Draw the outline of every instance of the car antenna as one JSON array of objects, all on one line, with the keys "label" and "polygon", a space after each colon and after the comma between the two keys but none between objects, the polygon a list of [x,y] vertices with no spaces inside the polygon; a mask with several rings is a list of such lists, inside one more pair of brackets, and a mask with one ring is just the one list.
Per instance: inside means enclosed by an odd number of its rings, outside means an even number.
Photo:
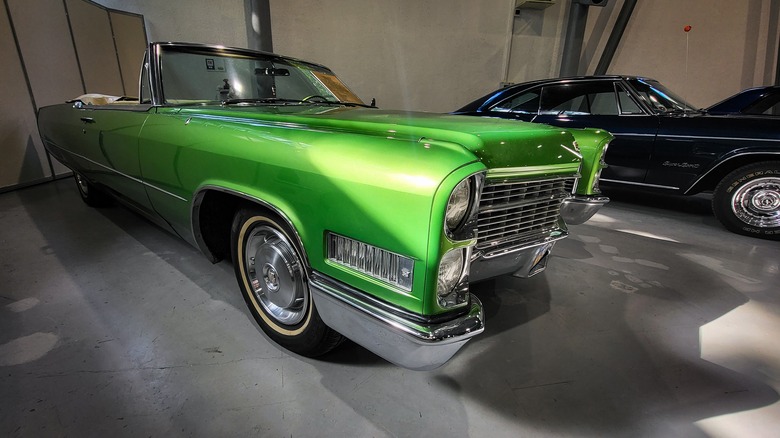
[{"label": "car antenna", "polygon": [[371,100],[370,106],[375,108],[376,106],[376,100],[377,99],[373,98]]},{"label": "car antenna", "polygon": [[[688,80],[688,72],[689,50],[689,33],[692,29],[692,25],[686,25],[683,29],[686,36],[686,43],[685,64],[685,68],[683,90],[683,96],[687,96]],[[688,115],[688,104],[683,103],[684,107],[683,110],[684,117]]]}]

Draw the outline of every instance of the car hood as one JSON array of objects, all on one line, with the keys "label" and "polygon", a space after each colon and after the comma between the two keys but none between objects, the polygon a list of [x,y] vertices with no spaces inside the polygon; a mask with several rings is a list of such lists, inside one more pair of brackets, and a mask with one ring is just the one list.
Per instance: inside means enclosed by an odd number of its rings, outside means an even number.
[{"label": "car hood", "polygon": [[546,125],[504,120],[495,118],[480,118],[437,113],[394,111],[362,108],[315,105],[273,105],[275,106],[186,107],[179,109],[181,116],[217,119],[224,123],[244,123],[256,126],[282,126],[288,128],[368,135],[417,142],[429,143],[433,146],[442,146],[446,143],[467,149],[489,168],[526,167],[579,163],[581,156],[573,149],[574,137],[567,130]]}]

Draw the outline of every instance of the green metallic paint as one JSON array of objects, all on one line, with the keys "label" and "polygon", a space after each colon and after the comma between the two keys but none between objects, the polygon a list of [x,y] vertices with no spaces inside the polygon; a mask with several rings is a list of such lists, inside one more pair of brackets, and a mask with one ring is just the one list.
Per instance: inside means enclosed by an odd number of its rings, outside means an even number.
[{"label": "green metallic paint", "polygon": [[[439,258],[451,248],[471,245],[474,241],[452,242],[444,235],[443,216],[450,193],[461,180],[477,172],[501,170],[501,177],[526,175],[529,168],[534,176],[576,172],[581,157],[569,151],[574,139],[568,131],[542,125],[460,116],[313,105],[207,106],[160,107],[144,112],[97,110],[111,129],[95,124],[99,131],[81,152],[92,159],[101,159],[93,143],[99,137],[119,146],[104,163],[145,182],[148,204],[180,235],[193,244],[191,212],[194,196],[198,191],[214,187],[264,201],[285,214],[298,233],[312,269],[407,310],[428,315],[444,312],[435,300]],[[414,259],[414,283],[410,293],[350,269],[327,261],[325,236],[328,230]],[[69,104],[41,109],[41,134],[53,143],[70,145],[81,130],[78,113]],[[55,117],[69,120],[55,127]],[[68,163],[78,170],[85,163]]]},{"label": "green metallic paint", "polygon": [[574,136],[579,146],[582,157],[582,165],[580,170],[581,176],[576,190],[576,194],[581,195],[598,195],[600,191],[592,189],[597,181],[597,176],[602,167],[605,166],[603,159],[604,152],[609,143],[613,140],[614,136],[606,131],[598,129],[586,128],[588,129],[568,129]]},{"label": "green metallic paint", "polygon": [[424,267],[425,279],[425,290],[429,292],[424,297],[423,314],[439,314],[451,309],[444,309],[439,305],[436,295],[438,280],[439,260],[449,251],[456,248],[463,248],[476,244],[476,238],[463,241],[454,241],[446,235],[444,215],[450,195],[458,183],[474,174],[486,171],[483,163],[473,163],[458,169],[449,175],[442,183],[434,195],[432,211],[441,213],[432,215],[430,223],[429,240],[427,259],[429,261]]}]

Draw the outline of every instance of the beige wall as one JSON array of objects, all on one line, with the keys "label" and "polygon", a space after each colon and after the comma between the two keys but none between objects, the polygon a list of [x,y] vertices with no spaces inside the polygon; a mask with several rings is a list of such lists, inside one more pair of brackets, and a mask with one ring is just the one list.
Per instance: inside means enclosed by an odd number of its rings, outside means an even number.
[{"label": "beige wall", "polygon": [[114,95],[125,95],[117,58],[108,11],[82,0],[65,0],[74,43],[78,54],[78,59],[81,66],[82,74],[87,92]]},{"label": "beige wall", "polygon": [[[375,96],[380,107],[435,111],[450,111],[498,87],[507,70],[507,80],[515,82],[558,76],[570,1],[562,0],[544,10],[523,10],[514,21],[508,71],[505,63],[507,50],[508,18],[515,1],[508,0],[348,0],[333,2],[314,0],[271,0],[271,19],[275,51],[320,62],[332,68],[366,101]],[[684,95],[694,104],[706,106],[747,87],[773,82],[777,46],[780,0],[643,0],[638,3],[609,72],[652,76]],[[592,74],[624,0],[611,0],[606,8],[590,7],[581,73]],[[691,24],[688,74],[685,73],[685,24]]]},{"label": "beige wall", "polygon": [[497,87],[502,78],[508,25],[510,21],[513,1],[428,0],[423,2],[411,0],[346,0],[325,2],[318,0],[272,0],[270,6],[274,48],[276,52],[319,62],[331,67],[365,102],[376,96],[378,106],[383,108],[443,111],[453,110],[481,94]]},{"label": "beige wall", "polygon": [[[498,87],[501,81],[519,82],[558,76],[570,0],[560,0],[546,10],[523,10],[517,18],[511,18],[515,0],[271,0],[271,21],[275,52],[322,63],[334,69],[360,97],[367,101],[375,96],[380,107],[433,111],[450,111]],[[609,72],[650,76],[660,80],[698,105],[705,106],[747,87],[773,82],[777,49],[780,0],[639,0]],[[98,0],[103,5],[145,15],[150,40],[176,40],[247,47],[243,1],[237,0],[169,0]],[[606,8],[590,7],[581,72],[592,74],[624,0],[610,0]],[[685,74],[685,24],[691,24],[688,70]]]},{"label": "beige wall", "polygon": [[43,179],[51,174],[37,131],[34,109],[25,80],[21,62],[19,60],[8,17],[4,8],[0,12],[0,55],[5,61],[0,89],[3,97],[0,101],[0,150],[2,154],[0,161],[0,187],[10,186],[22,181],[35,181]]},{"label": "beige wall", "polygon": [[[274,50],[284,54],[322,63],[332,68],[366,102],[375,96],[379,107],[444,112],[453,110],[498,87],[502,81],[519,82],[558,75],[570,0],[562,0],[542,11],[524,10],[514,18],[514,0],[270,0]],[[706,106],[749,86],[773,83],[780,30],[780,0],[639,0],[609,73],[646,75],[660,80],[698,106]],[[29,108],[63,101],[82,92],[81,77],[74,70],[75,53],[67,32],[67,18],[55,15],[64,2],[47,0],[7,0],[16,26],[34,98],[24,101],[26,85],[9,29],[3,22],[0,47],[9,64],[1,84],[3,96],[12,96],[16,104],[3,104],[0,128],[0,150],[6,159],[0,161],[0,188],[50,175]],[[245,4],[240,0],[97,0],[106,7],[144,15],[149,41],[189,41],[247,47]],[[580,73],[592,74],[624,0],[611,0],[606,8],[590,8]],[[111,81],[102,91],[116,92],[123,84],[128,94],[134,94],[138,57],[117,43],[124,82]],[[686,75],[686,36],[682,29],[687,23],[694,27],[688,36],[688,70]],[[90,38],[79,38],[85,51]]]},{"label": "beige wall", "polygon": [[[37,130],[36,111],[43,106],[61,103],[79,96],[86,91],[113,94],[136,94],[136,85],[129,93],[124,93],[119,64],[119,58],[133,58],[133,69],[136,73],[145,47],[142,17],[123,15],[118,22],[119,33],[113,33],[109,13],[106,9],[84,0],[4,0],[4,7],[0,8],[0,51],[5,67],[0,84],[0,94],[4,97],[0,106],[0,191],[48,180],[54,176],[68,174],[70,170],[47,156]],[[137,72],[132,81],[137,83]]]},{"label": "beige wall", "polygon": [[140,73],[140,66],[143,60],[144,51],[139,51],[139,47],[147,47],[146,35],[143,20],[139,20],[138,16],[114,11],[109,12],[113,34],[117,36],[115,39],[116,49],[124,87],[124,94],[126,95],[138,97]]},{"label": "beige wall", "polygon": [[[243,0],[95,0],[95,2],[110,8],[144,15],[149,41],[174,41],[219,44],[228,46],[247,47],[247,34],[245,25],[244,4]],[[298,3],[294,0],[290,3]]]},{"label": "beige wall", "polygon": [[[748,87],[773,83],[779,36],[780,0],[655,0],[638,2],[608,73],[644,75],[657,79],[697,106],[707,106]],[[593,72],[609,33],[599,31],[606,24],[610,30],[624,0],[615,1],[607,8],[591,8],[587,38],[591,35],[596,37],[588,40],[588,49],[582,58],[589,74]],[[682,30],[686,24],[693,27],[687,35],[687,75],[686,70],[686,33]]]}]

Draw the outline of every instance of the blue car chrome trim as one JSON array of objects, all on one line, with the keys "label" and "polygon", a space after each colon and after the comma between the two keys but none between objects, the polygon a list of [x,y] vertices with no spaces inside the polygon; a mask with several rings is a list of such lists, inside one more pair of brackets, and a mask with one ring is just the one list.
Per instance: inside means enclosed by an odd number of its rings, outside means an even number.
[{"label": "blue car chrome trim", "polygon": [[680,190],[679,187],[659,185],[654,184],[634,182],[601,178],[600,179],[601,182],[605,182],[623,184],[642,186],[665,189]]},{"label": "blue car chrome trim", "polygon": [[617,137],[623,136],[642,137],[655,137],[656,135],[657,134],[652,134],[632,133],[624,133],[614,132],[610,131],[610,133]]},{"label": "blue car chrome trim", "polygon": [[188,202],[187,199],[150,184],[142,180],[123,173],[105,165],[73,152],[60,147],[49,140],[45,140],[46,144],[51,147],[53,147],[61,151],[82,159],[102,168],[121,176],[143,185],[143,186],[151,188],[184,202]]},{"label": "blue car chrome trim", "polygon": [[665,138],[695,139],[716,140],[743,140],[752,141],[775,142],[780,142],[780,139],[753,138],[749,137],[730,137],[708,136],[686,135],[659,134],[658,137]]},{"label": "blue car chrome trim", "polygon": [[776,155],[780,156],[780,152],[765,151],[767,152],[745,152],[736,154],[729,157],[719,162],[714,166],[708,170],[693,182],[689,187],[683,194],[688,194],[692,192],[695,187],[705,178],[711,173],[718,168],[724,164],[735,158],[739,158],[748,155]]}]

